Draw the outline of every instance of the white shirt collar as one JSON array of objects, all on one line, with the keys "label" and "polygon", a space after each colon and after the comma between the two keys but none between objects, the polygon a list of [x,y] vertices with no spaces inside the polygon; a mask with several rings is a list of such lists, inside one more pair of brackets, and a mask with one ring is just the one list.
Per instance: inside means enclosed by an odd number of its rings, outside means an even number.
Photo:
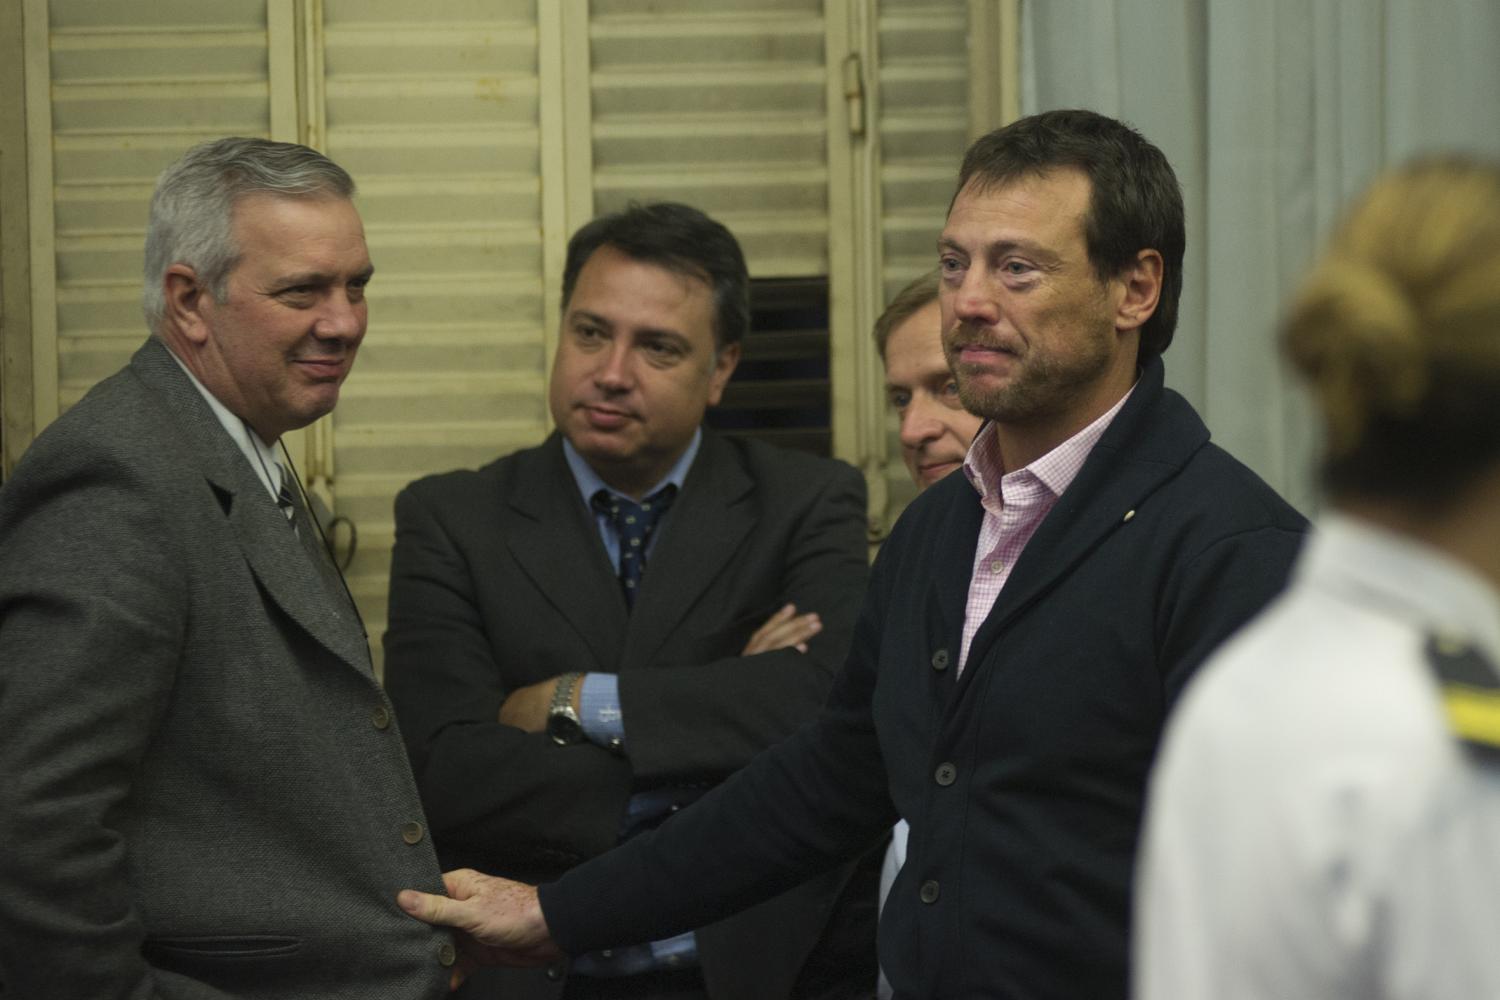
[{"label": "white shirt collar", "polygon": [[249,464],[268,491],[273,500],[279,497],[280,484],[275,478],[280,474],[275,471],[280,461],[273,444],[264,443],[244,420],[234,414],[200,382],[168,346],[168,352],[180,367],[191,383],[201,394],[224,429],[240,449]]}]

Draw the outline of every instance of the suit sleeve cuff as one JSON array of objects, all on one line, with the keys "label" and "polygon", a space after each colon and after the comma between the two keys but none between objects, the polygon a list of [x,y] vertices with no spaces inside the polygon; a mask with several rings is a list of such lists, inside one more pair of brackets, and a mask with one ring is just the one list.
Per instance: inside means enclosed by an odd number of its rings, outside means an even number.
[{"label": "suit sleeve cuff", "polygon": [[616,752],[623,752],[625,745],[625,736],[618,689],[618,675],[592,672],[584,676],[580,693],[580,723],[586,738],[591,742]]}]

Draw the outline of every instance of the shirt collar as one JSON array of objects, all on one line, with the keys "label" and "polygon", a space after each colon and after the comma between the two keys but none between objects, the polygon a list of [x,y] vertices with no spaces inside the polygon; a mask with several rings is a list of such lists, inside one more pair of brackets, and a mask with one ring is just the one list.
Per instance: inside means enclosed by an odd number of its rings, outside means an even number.
[{"label": "shirt collar", "polygon": [[[564,436],[562,443],[565,458],[586,506],[590,504],[593,496],[601,489],[616,495],[630,499],[627,495],[607,485],[582,455],[578,453],[569,440]],[[701,427],[696,429],[686,449],[662,480],[645,492],[643,496],[651,496],[670,483],[674,485],[681,491],[688,472],[700,448],[702,437]]]},{"label": "shirt collar", "polygon": [[168,353],[202,396],[231,439],[238,446],[258,478],[265,485],[273,499],[279,497],[280,483],[273,480],[271,470],[277,468],[279,460],[273,445],[266,444],[256,433],[251,430],[246,422],[232,412],[206,388],[168,346]]},{"label": "shirt collar", "polygon": [[979,430],[967,453],[962,467],[964,474],[983,502],[1006,495],[1004,487],[1018,485],[1017,480],[1033,477],[1049,490],[1054,497],[1061,495],[1074,479],[1088,455],[1135,390],[1136,382],[1112,407],[1080,431],[1021,469],[1008,472],[1004,469],[997,438],[995,421],[987,420]]}]

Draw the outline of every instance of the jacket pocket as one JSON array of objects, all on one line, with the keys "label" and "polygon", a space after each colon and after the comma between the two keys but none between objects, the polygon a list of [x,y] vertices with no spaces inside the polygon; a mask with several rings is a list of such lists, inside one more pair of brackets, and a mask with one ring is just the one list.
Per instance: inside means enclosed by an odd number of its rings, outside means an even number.
[{"label": "jacket pocket", "polygon": [[300,938],[284,935],[197,935],[147,938],[141,953],[152,966],[211,981],[225,974],[248,974],[255,977],[265,974],[274,974],[278,968],[294,959],[304,946]]}]

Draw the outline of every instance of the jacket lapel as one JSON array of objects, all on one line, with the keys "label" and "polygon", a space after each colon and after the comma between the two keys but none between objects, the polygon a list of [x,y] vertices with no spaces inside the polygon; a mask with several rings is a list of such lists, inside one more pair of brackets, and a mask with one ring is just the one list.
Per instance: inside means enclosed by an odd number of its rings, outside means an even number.
[{"label": "jacket lapel", "polygon": [[[1163,368],[1159,359],[1144,368],[1136,390],[1090,454],[1081,470],[1033,535],[972,644],[968,662],[981,664],[995,639],[1015,617],[1029,608],[1101,544],[1110,533],[1128,524],[1127,517],[1163,483],[1177,473],[1191,454],[1209,440],[1208,430],[1183,400],[1163,388]],[[975,671],[965,670],[959,682],[963,689]]]},{"label": "jacket lapel", "polygon": [[273,603],[324,647],[361,672],[373,676],[367,643],[357,615],[341,592],[331,594],[316,564],[241,452],[164,345],[152,337],[136,354],[131,364],[145,384],[160,394],[177,417],[177,424],[192,453],[184,456],[199,468],[219,502],[245,560]]},{"label": "jacket lapel", "polygon": [[705,428],[699,452],[651,552],[627,631],[624,653],[620,661],[622,669],[650,662],[739,550],[756,521],[753,504],[744,502],[754,490],[754,483],[742,467],[732,446]]},{"label": "jacket lapel", "polygon": [[[337,583],[314,561],[322,556],[314,547],[319,544],[314,537],[305,545],[252,473],[248,482],[240,480],[228,517],[245,557],[267,593],[294,621],[332,652],[363,672],[369,672],[368,646],[358,619]],[[299,517],[304,535],[313,531],[299,503]]]},{"label": "jacket lapel", "polygon": [[946,503],[949,513],[938,537],[946,551],[941,559],[936,560],[930,605],[939,611],[942,621],[942,637],[932,637],[948,650],[955,663],[960,653],[963,627],[976,547],[983,516],[983,509],[973,488],[964,475],[950,476],[932,489],[951,490],[963,494],[960,503]]},{"label": "jacket lapel", "polygon": [[591,651],[600,671],[616,671],[627,620],[624,599],[590,512],[584,507],[575,481],[563,454],[560,436],[555,432],[540,448],[525,455],[515,478],[516,486],[504,501],[510,514],[519,521],[502,529],[504,544],[543,597],[557,609]]}]

